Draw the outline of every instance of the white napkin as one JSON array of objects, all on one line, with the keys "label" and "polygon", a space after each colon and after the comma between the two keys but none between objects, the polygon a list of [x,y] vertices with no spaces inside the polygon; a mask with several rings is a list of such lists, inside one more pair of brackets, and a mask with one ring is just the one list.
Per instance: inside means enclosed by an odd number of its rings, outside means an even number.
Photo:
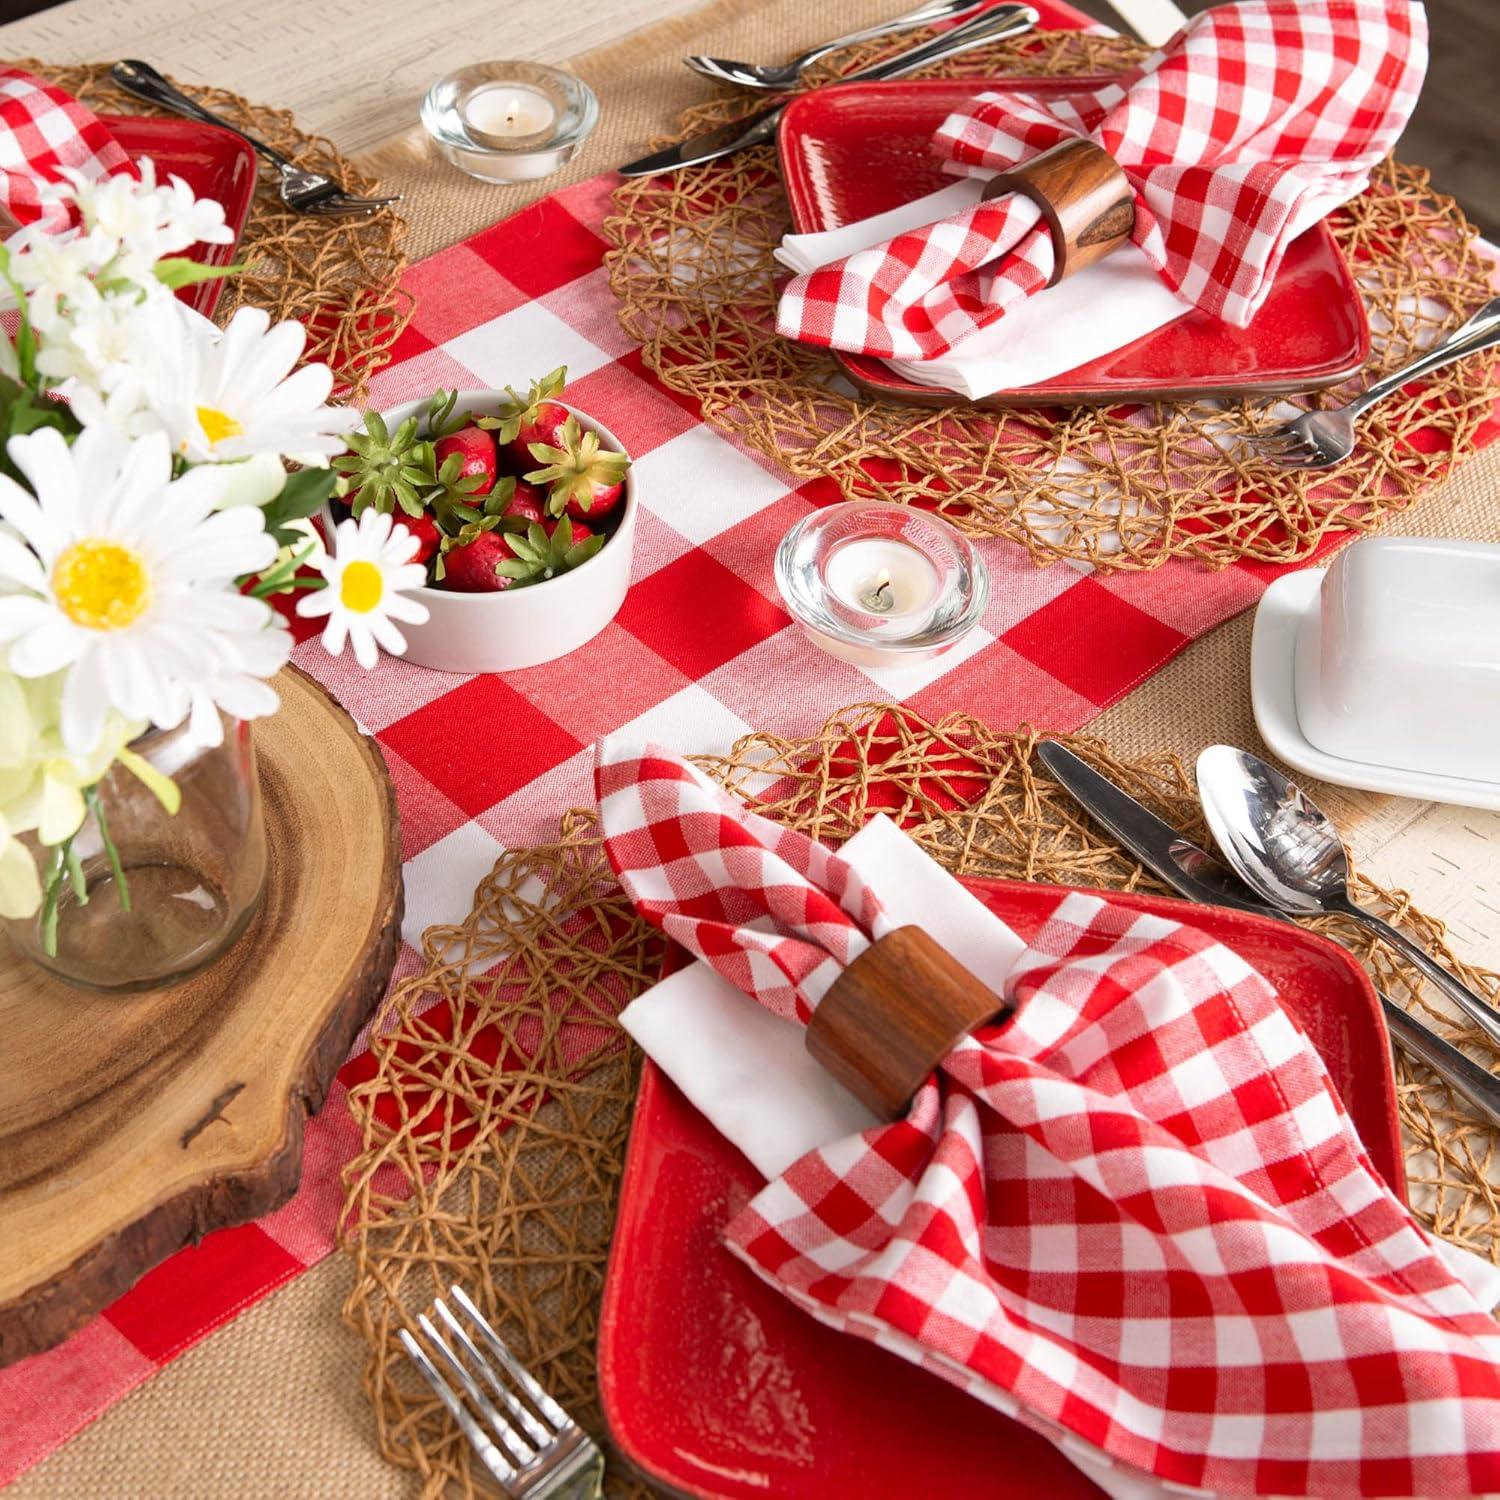
[{"label": "white napkin", "polygon": [[[620,1021],[646,1052],[727,1139],[740,1149],[767,1179],[778,1176],[808,1151],[880,1122],[807,1054],[802,1027],[773,1015],[697,960],[636,998],[623,1012]],[[883,898],[894,921],[919,925],[998,994],[1023,944],[1013,931],[882,815],[846,843],[840,852]],[[1160,1484],[1151,1476],[1113,1466],[1100,1451],[1069,1433],[1059,1435],[1058,1450],[1115,1500],[1165,1500],[1166,1496],[1206,1492]],[[1438,1239],[1435,1248],[1488,1308],[1500,1301],[1500,1267]]]},{"label": "white napkin", "polygon": [[[1190,310],[1167,287],[1134,244],[1126,242],[1099,261],[1007,312],[1001,320],[960,343],[948,355],[922,362],[888,361],[895,372],[922,385],[954,390],[973,400],[1003,389],[1018,389],[1058,375],[1128,345]],[[805,273],[912,229],[936,222],[977,202],[984,185],[979,178],[965,178],[930,195],[887,212],[831,230],[785,236],[775,257],[797,273]]]}]

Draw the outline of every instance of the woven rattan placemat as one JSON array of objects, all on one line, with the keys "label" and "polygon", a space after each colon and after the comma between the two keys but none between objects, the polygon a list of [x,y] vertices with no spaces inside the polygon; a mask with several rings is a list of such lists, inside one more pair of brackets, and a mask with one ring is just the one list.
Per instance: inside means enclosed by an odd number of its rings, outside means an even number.
[{"label": "woven rattan placemat", "polygon": [[[474,1492],[473,1453],[411,1367],[394,1334],[456,1281],[474,1294],[510,1345],[580,1420],[604,1437],[593,1362],[598,1306],[636,1075],[633,1054],[613,1017],[656,974],[661,940],[636,918],[607,867],[591,813],[566,816],[555,844],[505,855],[482,884],[466,921],[425,934],[426,971],[396,988],[373,1023],[373,1076],[349,1093],[364,1149],[347,1170],[349,1216],[344,1238],[358,1277],[345,1314],[371,1347],[365,1373],[385,1454],[423,1476],[423,1495]],[[1089,823],[1034,760],[1031,732],[997,733],[966,715],[931,723],[892,705],[862,705],[840,712],[804,741],[749,735],[728,756],[700,762],[720,783],[746,797],[771,781],[767,815],[828,842],[844,841],[878,810],[897,818],[920,845],[955,873],[1114,889],[1163,889]],[[1487,1172],[1494,1139],[1433,1078],[1397,1057],[1400,1106],[1415,1211],[1441,1235],[1500,1259],[1491,1231],[1498,1205]],[[1120,758],[1097,738],[1067,741],[1176,825],[1206,838],[1189,778],[1173,754]],[[1418,984],[1360,929],[1338,920],[1319,924],[1358,953],[1384,990],[1466,1045],[1482,1049],[1480,1037],[1426,1006]],[[1441,944],[1441,927],[1413,908],[1405,894],[1357,881],[1362,899],[1404,926],[1492,998],[1500,976],[1465,966]],[[640,1493],[619,1463],[611,1493]]]},{"label": "woven rattan placemat", "polygon": [[[1500,367],[1484,356],[1450,367],[1365,416],[1356,453],[1332,469],[1312,472],[1281,467],[1245,440],[1307,405],[1338,404],[1463,321],[1486,296],[1493,265],[1475,249],[1476,232],[1453,201],[1432,191],[1425,171],[1386,163],[1367,190],[1328,220],[1364,298],[1374,338],[1371,361],[1354,380],[1311,397],[1053,408],[998,415],[961,403],[937,409],[874,400],[852,390],[830,353],[775,336],[775,306],[784,275],[772,253],[791,224],[774,144],[701,166],[622,183],[603,231],[614,246],[608,263],[625,330],[642,344],[644,361],[667,385],[699,402],[706,419],[807,481],[824,480],[846,499],[871,498],[934,507],[970,533],[1019,542],[1037,563],[1082,562],[1099,571],[1151,569],[1176,556],[1220,567],[1241,559],[1280,565],[1308,558],[1330,530],[1370,529],[1406,505],[1469,452],[1500,393]],[[1071,76],[1121,72],[1145,53],[1127,40],[1063,31],[1040,32],[956,58],[935,71],[956,77]],[[676,135],[691,136],[747,112],[744,98],[725,96],[685,112]],[[841,73],[902,44],[888,40],[839,57]]]}]

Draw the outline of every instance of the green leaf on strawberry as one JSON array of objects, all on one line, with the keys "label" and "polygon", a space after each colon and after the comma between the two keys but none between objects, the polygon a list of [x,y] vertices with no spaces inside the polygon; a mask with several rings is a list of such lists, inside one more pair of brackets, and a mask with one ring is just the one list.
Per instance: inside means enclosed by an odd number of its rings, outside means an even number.
[{"label": "green leaf on strawberry", "polygon": [[410,515],[418,515],[424,510],[419,490],[425,482],[416,416],[405,419],[392,435],[379,412],[366,412],[363,431],[349,434],[349,453],[333,460],[332,467],[339,476],[338,493],[350,497],[355,515],[373,506],[378,512],[390,514],[398,507]]},{"label": "green leaf on strawberry", "polygon": [[533,523],[524,535],[507,531],[501,535],[516,556],[496,564],[497,573],[512,580],[515,587],[546,581],[578,566],[596,554],[605,543],[605,536],[590,534],[576,541],[572,522],[565,517],[553,527],[550,534],[539,524]]},{"label": "green leaf on strawberry", "polygon": [[561,431],[561,448],[537,442],[530,445],[531,456],[544,466],[525,474],[525,481],[548,487],[548,508],[551,514],[561,516],[570,504],[585,514],[607,495],[612,498],[601,505],[601,510],[612,502],[613,493],[623,480],[631,461],[626,454],[602,448],[600,436],[594,431],[582,432],[576,419],[570,414]]},{"label": "green leaf on strawberry", "polygon": [[430,399],[424,428],[428,439],[434,441],[463,426],[468,418],[453,415],[458,395],[457,389],[447,390],[439,388]]},{"label": "green leaf on strawberry", "polygon": [[546,402],[556,397],[566,385],[567,370],[564,365],[531,384],[527,396],[522,397],[511,387],[506,387],[506,397],[501,401],[497,416],[477,418],[477,426],[496,432],[498,442],[503,445],[514,441],[523,425],[533,419],[538,409]]}]

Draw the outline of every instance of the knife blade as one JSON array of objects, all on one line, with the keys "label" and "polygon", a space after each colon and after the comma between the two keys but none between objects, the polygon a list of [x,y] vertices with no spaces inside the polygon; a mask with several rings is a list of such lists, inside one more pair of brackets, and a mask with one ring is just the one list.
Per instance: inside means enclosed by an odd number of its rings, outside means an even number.
[{"label": "knife blade", "polygon": [[[882,80],[898,77],[927,65],[1029,30],[1039,19],[1038,12],[1024,4],[997,6],[910,49],[839,79],[839,83]],[[617,170],[626,177],[653,175],[711,161],[745,148],[773,140],[787,100],[753,114],[624,165]]]},{"label": "knife blade", "polygon": [[[1225,907],[1290,923],[1290,917],[1258,899],[1230,870],[1064,746],[1054,741],[1040,742],[1036,754],[1053,778],[1132,856],[1181,895],[1194,902]],[[1500,1080],[1377,990],[1389,1031],[1402,1047],[1429,1067],[1492,1124],[1500,1128]]]}]

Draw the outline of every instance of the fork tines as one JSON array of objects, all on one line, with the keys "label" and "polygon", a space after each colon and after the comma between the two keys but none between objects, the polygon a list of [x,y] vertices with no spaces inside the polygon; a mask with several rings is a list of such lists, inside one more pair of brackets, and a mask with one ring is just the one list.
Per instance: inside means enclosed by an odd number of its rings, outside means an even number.
[{"label": "fork tines", "polygon": [[594,1443],[512,1354],[461,1287],[451,1286],[448,1301],[438,1297],[433,1308],[442,1330],[424,1313],[417,1320],[427,1346],[436,1354],[442,1370],[408,1329],[399,1330],[399,1340],[433,1391],[443,1403],[492,1476],[520,1495],[551,1494],[602,1461]]}]

